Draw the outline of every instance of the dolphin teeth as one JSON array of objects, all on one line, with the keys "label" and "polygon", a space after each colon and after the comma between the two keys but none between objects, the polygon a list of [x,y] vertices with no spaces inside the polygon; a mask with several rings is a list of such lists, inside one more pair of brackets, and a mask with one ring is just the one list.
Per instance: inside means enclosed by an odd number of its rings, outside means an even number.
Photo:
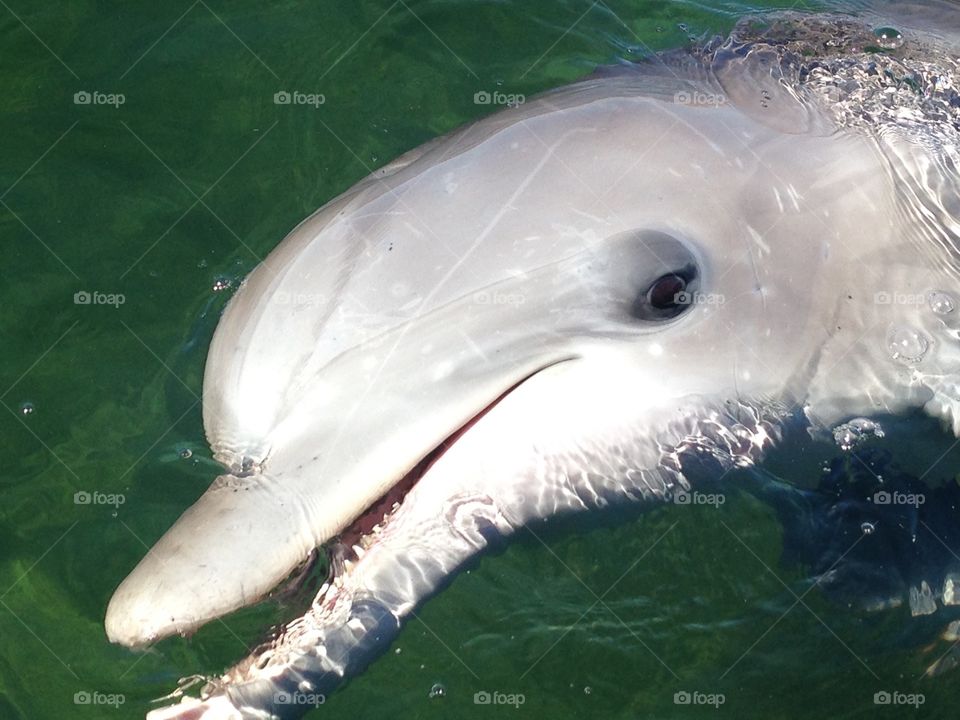
[{"label": "dolphin teeth", "polygon": [[355,543],[352,547],[354,553],[358,559],[362,559],[366,553],[366,549]]},{"label": "dolphin teeth", "polygon": [[953,620],[944,631],[942,638],[943,639],[949,642],[955,642],[960,639],[960,620]]},{"label": "dolphin teeth", "polygon": [[960,605],[960,582],[955,581],[953,577],[949,577],[945,580],[942,596],[942,601],[944,605]]},{"label": "dolphin teeth", "polygon": [[922,581],[920,588],[911,587],[909,593],[909,602],[912,616],[917,616],[933,614],[937,608],[932,589],[926,581]]}]

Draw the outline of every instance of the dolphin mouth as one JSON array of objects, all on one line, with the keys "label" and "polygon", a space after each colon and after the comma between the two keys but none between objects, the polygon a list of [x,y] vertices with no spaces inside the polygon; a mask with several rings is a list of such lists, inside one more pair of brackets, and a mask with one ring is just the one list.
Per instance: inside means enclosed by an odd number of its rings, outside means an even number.
[{"label": "dolphin mouth", "polygon": [[513,384],[452,432],[440,443],[426,454],[413,468],[403,475],[380,497],[371,504],[338,535],[329,546],[332,555],[327,583],[331,583],[339,575],[349,571],[354,560],[359,559],[370,548],[377,543],[380,537],[417,483],[423,478],[434,464],[474,425],[508,396],[533,377],[548,368],[578,359],[572,356],[548,363]]}]

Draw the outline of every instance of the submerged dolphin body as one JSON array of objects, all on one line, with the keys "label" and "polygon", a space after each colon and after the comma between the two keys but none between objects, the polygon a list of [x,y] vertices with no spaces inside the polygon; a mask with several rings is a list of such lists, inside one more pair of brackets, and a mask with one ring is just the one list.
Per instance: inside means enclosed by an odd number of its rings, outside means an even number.
[{"label": "submerged dolphin body", "polygon": [[[311,706],[300,698],[329,692],[388,646],[406,616],[461,565],[492,542],[537,519],[625,502],[654,502],[690,486],[686,465],[704,457],[721,469],[754,464],[792,420],[823,430],[852,417],[920,408],[959,430],[960,307],[956,165],[960,137],[955,65],[937,60],[940,42],[917,36],[885,55],[863,52],[873,33],[855,20],[795,17],[759,29],[752,24],[694,55],[609,72],[488,118],[414,151],[379,171],[305,221],[247,279],[224,313],[210,349],[204,385],[204,419],[209,442],[227,470],[175,524],[115,592],[106,616],[109,639],[132,647],[184,632],[263,597],[320,546],[338,537],[331,576],[306,613],[193,699],[155,713],[156,718],[294,718]],[[917,71],[919,90],[895,75]],[[817,33],[841,39],[826,52]]]}]

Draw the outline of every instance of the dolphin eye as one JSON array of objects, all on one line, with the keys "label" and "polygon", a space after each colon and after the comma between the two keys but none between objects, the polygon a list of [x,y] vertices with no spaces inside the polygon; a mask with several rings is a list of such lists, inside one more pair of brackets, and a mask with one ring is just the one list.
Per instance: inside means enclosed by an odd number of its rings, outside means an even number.
[{"label": "dolphin eye", "polygon": [[686,305],[684,301],[687,284],[684,278],[676,274],[668,274],[660,277],[653,282],[647,292],[647,301],[654,310],[664,311],[673,309],[679,305]]},{"label": "dolphin eye", "polygon": [[653,280],[639,286],[630,314],[637,319],[651,321],[661,321],[673,319],[691,308],[693,304],[693,299],[699,287],[699,278],[696,265],[691,263],[669,272],[658,274]]},{"label": "dolphin eye", "polygon": [[661,231],[649,229],[634,229],[610,237],[605,244],[605,279],[616,302],[612,311],[625,321],[638,320],[644,322],[637,329],[644,328],[649,322],[658,324],[675,319],[693,309],[703,285],[701,265],[691,246],[683,240]]}]

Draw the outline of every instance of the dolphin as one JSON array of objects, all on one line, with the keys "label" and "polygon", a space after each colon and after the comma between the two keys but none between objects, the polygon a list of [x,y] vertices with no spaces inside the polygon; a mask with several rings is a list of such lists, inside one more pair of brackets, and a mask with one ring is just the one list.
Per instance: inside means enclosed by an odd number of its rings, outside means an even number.
[{"label": "dolphin", "polygon": [[263,598],[322,548],[331,554],[331,573],[304,615],[277,629],[271,639],[192,698],[151,713],[151,719],[298,718],[387,648],[407,616],[484,548],[541,519],[616,506],[649,505],[694,491],[698,468],[717,478],[732,469],[756,465],[793,424],[821,434],[851,419],[921,410],[959,432],[960,292],[960,210],[957,174],[960,122],[957,67],[945,38],[900,26],[895,36],[850,17],[788,15],[740,24],[726,40],[610,70],[481,120],[418,148],[382,168],[300,224],[246,279],[227,307],[213,337],[205,371],[202,412],[209,444],[224,470],[115,590],[104,623],[110,641],[135,648],[196,627]]}]

